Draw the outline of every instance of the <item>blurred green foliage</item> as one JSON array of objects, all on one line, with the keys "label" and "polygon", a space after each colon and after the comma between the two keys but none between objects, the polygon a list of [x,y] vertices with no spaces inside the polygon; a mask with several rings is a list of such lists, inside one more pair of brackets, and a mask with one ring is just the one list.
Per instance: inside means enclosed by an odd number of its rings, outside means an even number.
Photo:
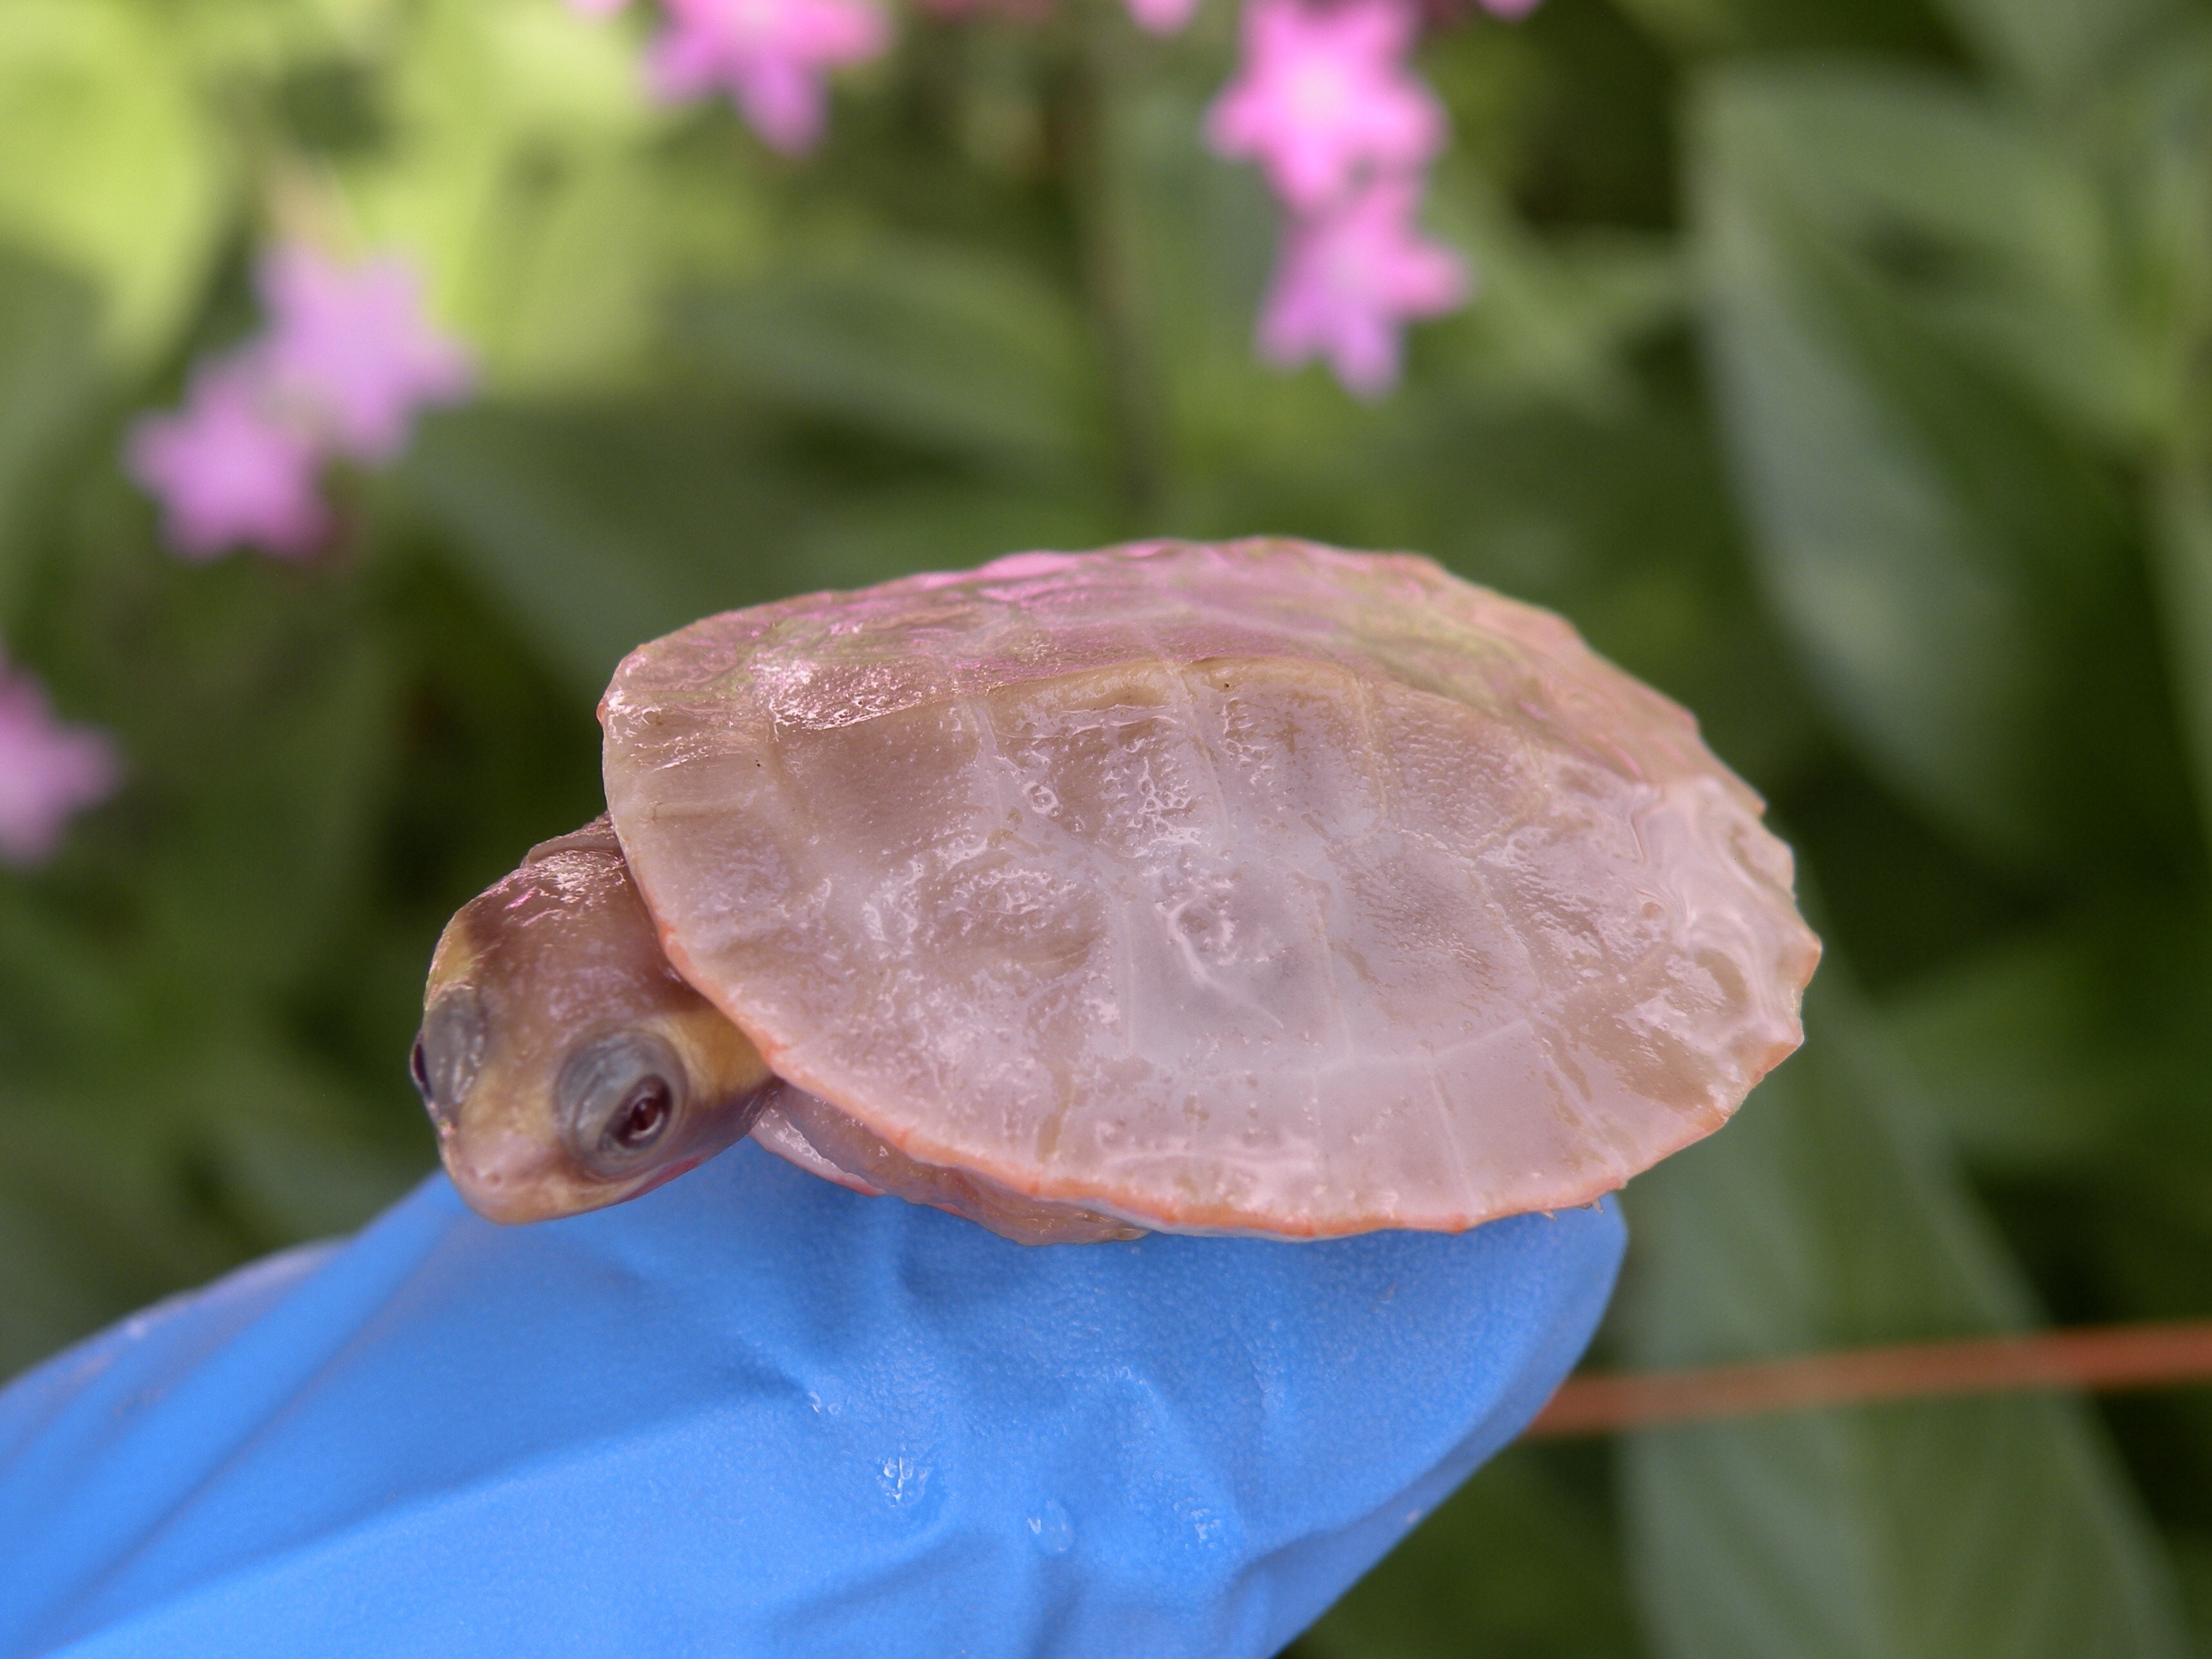
[{"label": "blurred green foliage", "polygon": [[[1672,1365],[2029,1324],[2212,1312],[2212,11],[2200,0],[1553,0],[1517,30],[1484,21],[1432,35],[1422,57],[1458,128],[1430,218],[1480,264],[1480,302],[1416,335],[1407,385],[1378,406],[1255,365],[1248,344],[1274,229],[1262,188],[1197,145],[1199,113],[1227,71],[1234,20],[1216,3],[1183,40],[1139,36],[1106,0],[1064,0],[1045,21],[906,19],[897,53],[849,78],[824,150],[797,165],[763,152],[725,107],[648,105],[631,67],[642,20],[590,25],[551,0],[6,0],[0,22],[0,636],[74,717],[118,732],[131,778],[46,870],[0,882],[0,1371],[264,1249],[359,1224],[432,1161],[403,1065],[431,941],[452,908],[597,805],[595,694],[625,647],[709,610],[1034,547],[1268,531],[1415,550],[1572,617],[1599,647],[1688,703],[1792,836],[1831,954],[1808,1012],[1811,1040],[1724,1133],[1631,1191],[1636,1243],[1604,1361]],[[2166,1656],[2212,1648],[2212,1398],[2202,1393],[1849,1410],[1509,1452],[1428,1522],[1297,1647],[1322,1656]],[[124,423],[253,323],[247,260],[271,213],[305,193],[362,246],[411,249],[489,370],[482,399],[428,422],[398,470],[341,480],[342,544],[313,564],[177,562],[117,464]]]}]

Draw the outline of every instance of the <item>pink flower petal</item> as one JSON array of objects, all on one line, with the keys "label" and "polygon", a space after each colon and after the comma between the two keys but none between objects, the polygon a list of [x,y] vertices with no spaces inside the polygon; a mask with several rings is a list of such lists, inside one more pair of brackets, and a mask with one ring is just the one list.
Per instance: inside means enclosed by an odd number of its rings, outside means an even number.
[{"label": "pink flower petal", "polygon": [[1419,22],[1409,0],[1351,0],[1324,9],[1303,0],[1249,0],[1243,16],[1244,56],[1237,76],[1208,110],[1206,136],[1218,154],[1258,160],[1279,195],[1297,212],[1315,212],[1352,186],[1364,172],[1416,170],[1442,149],[1448,133],[1443,106],[1404,66]]},{"label": "pink flower petal", "polygon": [[271,319],[269,332],[258,350],[271,393],[338,453],[370,465],[388,464],[404,448],[416,409],[459,398],[472,383],[472,367],[465,349],[432,327],[422,315],[420,277],[408,264],[389,256],[347,267],[299,244],[273,249],[260,264],[260,288]]},{"label": "pink flower petal", "polygon": [[320,462],[311,439],[272,411],[255,361],[250,355],[204,367],[193,378],[185,408],[179,413],[146,416],[135,424],[128,441],[127,464],[132,477],[164,505],[164,535],[176,551],[205,560],[245,543],[279,554],[302,554],[319,546],[328,533],[329,520],[316,489]]},{"label": "pink flower petal", "polygon": [[732,70],[730,79],[736,101],[748,122],[770,147],[792,154],[805,152],[817,141],[827,118],[827,97],[819,76],[787,58],[759,58]]},{"label": "pink flower petal", "polygon": [[112,794],[120,781],[122,767],[110,737],[97,729],[56,722],[46,690],[35,678],[0,664],[0,861],[26,867],[44,861],[56,850],[70,817]]},{"label": "pink flower petal", "polygon": [[1134,21],[1148,32],[1163,35],[1178,33],[1187,26],[1196,11],[1198,0],[1127,0],[1128,9]]},{"label": "pink flower petal", "polygon": [[722,72],[721,53],[716,42],[708,34],[677,28],[663,33],[647,51],[647,82],[654,96],[667,103],[685,102],[714,90]]},{"label": "pink flower petal", "polygon": [[827,112],[823,76],[830,68],[876,56],[887,47],[890,31],[883,14],[866,0],[665,0],[670,27],[653,46],[647,68],[656,94],[675,101],[718,88],[726,93],[766,143],[787,152],[804,151],[817,140]]},{"label": "pink flower petal", "polygon": [[1379,397],[1395,385],[1399,375],[1402,329],[1407,320],[1448,313],[1463,302],[1470,288],[1467,268],[1457,253],[1420,238],[1413,222],[1422,187],[1419,179],[1398,175],[1376,180],[1344,204],[1291,226],[1260,318],[1256,345],[1264,359],[1290,368],[1317,356],[1328,358],[1346,388],[1364,398]]},{"label": "pink flower petal", "polygon": [[139,421],[129,441],[127,460],[131,474],[164,504],[166,538],[186,556],[209,558],[242,543],[284,555],[308,552],[327,539],[330,520],[316,490],[321,461],[333,452],[370,464],[388,463],[404,448],[417,408],[462,396],[472,378],[468,356],[458,344],[432,329],[421,314],[419,279],[409,265],[390,258],[347,267],[300,245],[274,248],[261,262],[259,281],[270,325],[263,337],[196,374],[183,411]]}]

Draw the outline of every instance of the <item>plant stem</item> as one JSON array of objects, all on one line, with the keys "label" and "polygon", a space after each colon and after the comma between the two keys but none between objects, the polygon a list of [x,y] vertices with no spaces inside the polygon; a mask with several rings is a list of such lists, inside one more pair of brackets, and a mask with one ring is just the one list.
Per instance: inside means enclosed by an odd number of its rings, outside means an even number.
[{"label": "plant stem", "polygon": [[1568,1380],[1525,1431],[1531,1437],[1580,1435],[1794,1410],[2028,1389],[2084,1389],[2113,1390],[2212,1382],[2212,1320],[2083,1328],[1825,1353],[1732,1366],[1642,1374],[1577,1376]]},{"label": "plant stem", "polygon": [[1084,289],[1102,367],[1124,506],[1139,530],[1157,529],[1165,506],[1167,465],[1162,392],[1152,339],[1146,322],[1144,284],[1137,244],[1137,216],[1117,144],[1115,94],[1122,41],[1111,32],[1121,22],[1096,4],[1077,6],[1060,101],[1065,157],[1075,215]]},{"label": "plant stem", "polygon": [[2200,824],[2212,836],[2212,131],[2199,137],[2191,166],[2183,170],[2169,262],[2172,269],[2174,319],[2168,356],[2173,386],[2172,416],[2162,449],[2152,458],[2150,471],[2154,562],[2181,724],[2190,744]]}]

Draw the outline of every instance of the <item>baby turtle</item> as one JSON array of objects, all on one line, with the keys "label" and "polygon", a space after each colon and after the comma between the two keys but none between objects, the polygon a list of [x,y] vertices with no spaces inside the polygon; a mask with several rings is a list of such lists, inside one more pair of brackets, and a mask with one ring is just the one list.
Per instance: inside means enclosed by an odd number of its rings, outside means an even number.
[{"label": "baby turtle", "polygon": [[1762,802],[1704,747],[1690,714],[1592,653],[1563,620],[1456,579],[1426,559],[1255,540],[1037,555],[712,617],[636,650],[619,667],[600,707],[609,817],[551,843],[455,915],[436,948],[414,1067],[455,1185],[487,1217],[526,1222],[633,1198],[745,1136],[830,1181],[942,1206],[1024,1243],[1127,1238],[1146,1230],[1309,1239],[1390,1227],[1455,1231],[1511,1213],[1585,1204],[1718,1126],[1802,1037],[1797,1006],[1820,947],[1793,906],[1790,853],[1761,826]]}]

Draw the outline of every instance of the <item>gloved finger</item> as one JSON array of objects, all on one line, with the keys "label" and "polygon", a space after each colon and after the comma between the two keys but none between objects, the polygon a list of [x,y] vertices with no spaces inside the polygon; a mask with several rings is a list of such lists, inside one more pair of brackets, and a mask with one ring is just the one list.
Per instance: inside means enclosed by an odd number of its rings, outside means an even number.
[{"label": "gloved finger", "polygon": [[0,1653],[113,1656],[609,1655],[972,1656],[985,1659],[1265,1656],[1285,1644],[1540,1406],[1587,1341],[1607,1297],[1624,1238],[1613,1207],[1511,1218],[1459,1237],[1390,1233],[1309,1245],[1158,1236],[1124,1244],[1024,1249],[933,1211],[844,1192],[746,1146],[648,1197],[614,1210],[514,1231],[482,1222],[436,1177],[349,1243],[281,1256],[112,1328],[0,1394]]}]

